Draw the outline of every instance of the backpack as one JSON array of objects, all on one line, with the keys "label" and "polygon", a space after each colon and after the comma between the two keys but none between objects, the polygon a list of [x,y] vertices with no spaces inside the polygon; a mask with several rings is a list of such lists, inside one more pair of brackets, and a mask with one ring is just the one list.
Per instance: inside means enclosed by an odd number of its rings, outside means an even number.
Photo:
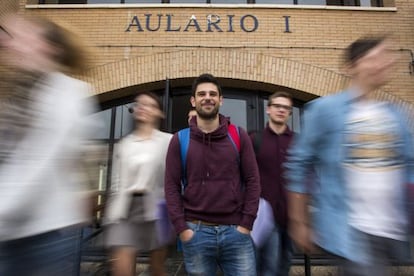
[{"label": "backpack", "polygon": [[263,131],[258,131],[256,132],[252,132],[253,138],[253,145],[254,151],[256,155],[259,153],[263,138]]},{"label": "backpack", "polygon": [[[263,198],[260,197],[257,215],[256,219],[255,219],[251,233],[251,236],[256,247],[262,248],[269,238],[275,226],[275,222],[274,217],[273,210],[269,202]],[[252,138],[252,142],[254,150],[256,156],[258,155],[260,150],[263,138],[263,131],[251,132]]]},{"label": "backpack", "polygon": [[[190,128],[186,128],[178,131],[178,138],[180,146],[181,162],[181,181],[182,195],[188,183],[186,175],[186,159],[189,146],[190,138]],[[239,128],[231,123],[228,127],[228,131],[227,135],[237,153],[237,159],[240,164],[240,152],[241,148]]]}]

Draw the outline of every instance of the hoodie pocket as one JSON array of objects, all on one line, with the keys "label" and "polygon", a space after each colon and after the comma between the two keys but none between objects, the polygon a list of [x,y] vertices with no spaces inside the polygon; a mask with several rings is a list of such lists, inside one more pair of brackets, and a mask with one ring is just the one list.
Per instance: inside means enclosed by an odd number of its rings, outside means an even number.
[{"label": "hoodie pocket", "polygon": [[193,183],[186,188],[184,195],[184,208],[200,213],[222,215],[224,214],[233,213],[241,208],[242,200],[242,196],[240,183],[237,183],[232,180],[225,180],[201,181]]}]

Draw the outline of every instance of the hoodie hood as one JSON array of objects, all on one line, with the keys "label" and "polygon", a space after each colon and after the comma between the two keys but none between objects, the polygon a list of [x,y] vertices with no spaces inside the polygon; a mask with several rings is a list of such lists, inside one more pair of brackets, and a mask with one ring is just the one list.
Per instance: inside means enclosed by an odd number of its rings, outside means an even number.
[{"label": "hoodie hood", "polygon": [[219,114],[219,127],[213,131],[209,133],[205,133],[199,129],[197,124],[197,120],[195,116],[191,119],[190,123],[190,127],[191,139],[194,139],[203,143],[204,144],[213,141],[222,139],[226,137],[228,132],[228,127],[230,123],[230,119],[221,114]]},{"label": "hoodie hood", "polygon": [[[239,154],[228,136],[229,119],[219,113],[219,123],[218,128],[209,133],[203,133],[198,127],[196,118],[190,119],[190,141],[186,158],[186,172],[187,186],[182,192],[181,179],[181,149],[178,134],[173,137],[166,160],[166,172],[165,193],[169,207],[170,217],[178,234],[188,228],[187,221],[200,220],[216,224],[233,225],[241,225],[251,230],[257,211],[258,201],[260,194],[260,186],[259,173],[255,159],[253,147],[245,130],[239,128],[241,146]],[[240,181],[243,174],[243,187]]]}]

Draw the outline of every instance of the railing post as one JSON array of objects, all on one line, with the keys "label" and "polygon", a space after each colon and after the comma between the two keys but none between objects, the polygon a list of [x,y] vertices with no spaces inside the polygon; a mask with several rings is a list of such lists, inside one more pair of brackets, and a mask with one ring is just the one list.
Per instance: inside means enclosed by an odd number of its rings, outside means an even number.
[{"label": "railing post", "polygon": [[311,267],[310,258],[308,254],[304,254],[305,272],[305,276],[311,276]]}]

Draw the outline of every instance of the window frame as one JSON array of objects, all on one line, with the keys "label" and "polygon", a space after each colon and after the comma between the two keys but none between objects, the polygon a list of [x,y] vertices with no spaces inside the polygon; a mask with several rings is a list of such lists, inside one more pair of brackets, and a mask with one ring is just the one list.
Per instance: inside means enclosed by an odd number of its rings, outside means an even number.
[{"label": "window frame", "polygon": [[[339,0],[340,3],[334,3],[330,4],[329,2],[333,0],[325,0],[325,4],[322,6],[338,6],[357,7],[361,7],[361,0]],[[38,5],[57,4],[69,4],[67,5],[76,4],[91,4],[86,0],[56,0],[51,2],[58,2],[56,3],[46,3],[51,1],[49,0],[38,0]],[[384,7],[384,0],[370,0],[371,4],[369,7]],[[204,3],[191,3],[185,2],[182,4],[226,4],[225,2],[221,3],[212,3],[212,0],[205,0]],[[240,2],[240,4],[267,4],[265,3],[256,3],[256,0],[245,0]],[[291,0],[292,3],[287,5],[295,5],[308,6],[306,5],[312,6],[312,4],[307,4],[303,3],[299,4],[299,0]],[[159,4],[170,4],[171,0],[158,0]],[[125,3],[125,0],[118,0],[118,3],[110,3],[113,4],[135,4],[133,3]],[[276,5],[279,3],[267,3],[270,5],[274,4]],[[179,3],[171,3],[174,4],[181,4]],[[102,4],[109,4],[103,2]],[[99,4],[101,3],[93,3],[95,4]],[[141,4],[146,4],[144,3],[138,3]],[[155,4],[153,3],[147,3],[150,4]]]}]

